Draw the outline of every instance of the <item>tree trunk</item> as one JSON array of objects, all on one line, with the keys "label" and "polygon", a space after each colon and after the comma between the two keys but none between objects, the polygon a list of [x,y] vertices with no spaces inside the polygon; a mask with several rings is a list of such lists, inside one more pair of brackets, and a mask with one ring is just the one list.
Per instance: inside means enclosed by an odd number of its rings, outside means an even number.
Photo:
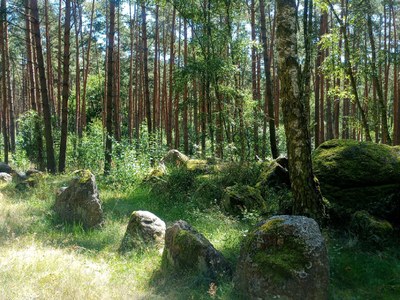
[{"label": "tree trunk", "polygon": [[33,32],[35,36],[35,40],[37,52],[38,65],[40,80],[40,85],[42,92],[42,103],[44,122],[44,131],[46,143],[47,164],[47,168],[50,173],[56,173],[56,165],[54,153],[54,148],[52,132],[51,115],[50,105],[49,103],[47,87],[45,66],[44,61],[41,43],[38,8],[36,1],[31,1],[31,5],[33,21]]},{"label": "tree trunk", "polygon": [[289,172],[293,196],[294,196],[293,211],[294,214],[307,215],[319,220],[325,217],[325,210],[321,193],[314,178],[311,159],[311,145],[306,113],[304,96],[301,92],[301,80],[297,58],[297,29],[296,20],[297,12],[295,0],[277,0],[277,47],[279,55],[278,64],[278,72],[281,83],[281,96],[283,117],[286,137],[287,139],[287,148],[289,164]]},{"label": "tree trunk", "polygon": [[369,13],[367,17],[368,32],[371,48],[371,59],[372,77],[375,84],[378,98],[378,102],[380,107],[382,127],[383,141],[388,144],[392,143],[388,128],[387,111],[385,103],[384,98],[382,87],[380,82],[378,78],[376,63],[376,51],[374,38],[372,28],[372,21],[371,16]]},{"label": "tree trunk", "polygon": [[70,56],[70,35],[71,19],[70,21],[71,13],[71,4],[70,0],[66,0],[64,28],[64,39],[63,62],[63,76],[62,80],[63,84],[62,91],[62,100],[61,123],[61,138],[60,142],[59,165],[59,172],[61,173],[65,171],[66,151],[67,147],[68,127],[68,110],[69,88],[69,78]]},{"label": "tree trunk", "polygon": [[268,51],[266,34],[265,13],[265,4],[264,0],[260,0],[260,9],[261,27],[262,39],[264,58],[265,85],[266,100],[268,104],[268,111],[269,127],[270,139],[271,153],[273,158],[278,158],[279,154],[276,141],[276,134],[274,118],[274,101],[272,97],[272,86],[270,70],[270,62],[268,56]]},{"label": "tree trunk", "polygon": [[7,20],[6,9],[6,0],[1,0],[0,13],[0,41],[2,64],[1,63],[2,68],[1,72],[2,76],[2,101],[2,129],[3,133],[4,153],[4,162],[8,164],[9,158],[9,145],[7,125],[7,102],[9,95],[12,92],[8,89],[7,80],[7,72],[8,74],[7,60],[6,56],[7,56],[5,36],[6,36]]},{"label": "tree trunk", "polygon": [[106,109],[106,134],[105,157],[104,174],[107,175],[109,174],[111,169],[112,155],[112,138],[113,132],[112,127],[112,111],[114,91],[114,71],[113,67],[114,63],[113,59],[114,57],[114,47],[115,25],[115,0],[109,0],[109,20],[108,43],[107,68],[107,86]]},{"label": "tree trunk", "polygon": [[82,98],[81,117],[81,130],[86,130],[87,123],[86,112],[86,107],[87,82],[89,73],[90,59],[91,44],[92,38],[93,26],[93,22],[95,6],[95,0],[92,0],[91,13],[89,29],[88,43],[86,57],[86,63],[84,72],[83,83],[83,94]]}]

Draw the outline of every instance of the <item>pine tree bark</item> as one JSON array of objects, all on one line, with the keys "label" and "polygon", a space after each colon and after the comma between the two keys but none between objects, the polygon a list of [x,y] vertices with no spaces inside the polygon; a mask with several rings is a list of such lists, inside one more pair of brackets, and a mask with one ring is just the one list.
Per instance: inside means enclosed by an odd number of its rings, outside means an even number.
[{"label": "pine tree bark", "polygon": [[111,170],[112,156],[112,135],[113,137],[112,111],[114,92],[114,68],[113,70],[114,62],[114,48],[115,26],[115,10],[116,0],[109,0],[109,27],[108,36],[107,75],[107,86],[106,109],[106,136],[105,155],[104,174],[108,176]]},{"label": "pine tree bark", "polygon": [[296,2],[293,0],[277,0],[277,47],[279,55],[278,62],[278,73],[281,84],[281,95],[283,118],[287,143],[287,149],[289,164],[289,172],[294,200],[293,207],[293,214],[310,216],[318,220],[322,220],[325,216],[325,210],[321,193],[314,178],[311,159],[311,144],[307,120],[304,95],[302,94],[300,70],[297,58],[297,30],[296,19],[297,13]]},{"label": "pine tree bark", "polygon": [[266,34],[265,9],[265,4],[264,0],[260,0],[260,9],[261,27],[262,39],[264,58],[265,85],[266,100],[268,104],[268,113],[269,127],[270,139],[271,153],[273,158],[277,158],[279,156],[279,152],[277,147],[276,136],[275,124],[274,117],[274,101],[272,97],[272,86],[270,68],[270,62],[268,56],[268,50]]},{"label": "pine tree bark", "polygon": [[47,164],[47,168],[50,173],[56,173],[56,165],[54,153],[54,148],[52,130],[50,105],[48,96],[45,67],[41,43],[41,39],[39,21],[39,16],[38,9],[36,1],[31,1],[31,5],[33,21],[33,25],[32,29],[35,36],[35,40],[37,53],[38,65],[39,72],[42,101],[42,105],[44,122],[44,131],[46,143]]},{"label": "pine tree bark", "polygon": [[65,0],[65,10],[64,33],[63,66],[63,73],[62,80],[63,84],[62,89],[62,100],[61,123],[61,138],[60,142],[59,165],[59,172],[62,173],[65,171],[66,153],[67,146],[68,128],[68,109],[69,87],[69,81],[70,53],[70,47],[71,13],[71,4],[70,0]]},{"label": "pine tree bark", "polygon": [[9,158],[9,145],[7,125],[7,102],[9,96],[10,90],[8,90],[7,79],[8,68],[7,65],[7,60],[6,56],[7,56],[5,37],[5,33],[7,20],[6,9],[6,0],[1,0],[0,13],[0,46],[2,62],[1,67],[2,80],[1,81],[2,87],[1,85],[2,91],[2,126],[4,149],[4,162],[8,164]]},{"label": "pine tree bark", "polygon": [[151,109],[150,92],[149,89],[149,80],[148,57],[147,34],[146,8],[144,1],[143,1],[141,5],[142,13],[142,32],[143,50],[143,54],[144,88],[144,100],[146,108],[147,129],[150,136],[152,134],[152,130]]}]

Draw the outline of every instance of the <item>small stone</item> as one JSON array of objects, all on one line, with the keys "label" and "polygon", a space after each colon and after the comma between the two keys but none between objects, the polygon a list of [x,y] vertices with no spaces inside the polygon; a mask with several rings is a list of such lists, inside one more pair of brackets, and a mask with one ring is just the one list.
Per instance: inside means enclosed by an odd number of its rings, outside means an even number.
[{"label": "small stone", "polygon": [[148,247],[155,247],[160,249],[164,246],[164,242],[166,227],[165,222],[152,213],[147,211],[134,211],[131,216],[127,228],[125,235],[123,239],[120,247],[120,251],[127,251],[135,249],[140,249]]},{"label": "small stone", "polygon": [[240,295],[247,299],[272,299],[276,298],[287,299],[299,299],[322,300],[328,298],[329,276],[329,265],[326,247],[317,223],[312,219],[306,217],[281,215],[273,217],[260,223],[245,239],[243,243],[234,279],[235,288]]},{"label": "small stone", "polygon": [[216,250],[213,246],[205,237],[190,226],[187,222],[180,220],[166,230],[165,244],[162,261],[162,272],[169,272],[171,271],[179,274],[185,274],[185,272],[193,272],[198,274],[207,276],[214,279],[223,276],[231,276],[232,271],[230,266],[220,252]]}]

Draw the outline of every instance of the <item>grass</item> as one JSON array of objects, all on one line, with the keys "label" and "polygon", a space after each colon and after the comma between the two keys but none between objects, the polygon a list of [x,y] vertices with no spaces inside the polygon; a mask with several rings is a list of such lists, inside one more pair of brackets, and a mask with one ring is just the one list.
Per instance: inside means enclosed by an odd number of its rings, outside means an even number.
[{"label": "grass", "polygon": [[[79,226],[60,224],[52,211],[56,191],[68,181],[69,176],[46,177],[36,187],[23,191],[18,191],[13,184],[0,187],[0,299],[197,299],[235,299],[232,283],[227,281],[210,284],[208,280],[192,275],[182,278],[163,278],[157,275],[162,260],[158,251],[131,252],[123,256],[117,251],[125,231],[131,213],[135,210],[150,210],[170,225],[176,220],[184,219],[205,235],[218,250],[234,265],[238,257],[241,239],[260,218],[258,214],[247,213],[242,219],[226,216],[217,208],[218,199],[205,201],[205,195],[218,195],[220,191],[204,191],[195,196],[201,182],[185,178],[188,187],[178,185],[183,176],[175,174],[168,180],[174,180],[169,189],[167,185],[153,186],[134,184],[128,188],[114,190],[100,179],[99,188],[105,215],[105,224],[102,230],[85,231]],[[331,264],[330,299],[397,299],[400,292],[400,251],[394,246],[378,252],[363,248],[355,241],[331,232],[326,232]],[[221,191],[223,182],[229,182],[220,176],[217,183],[207,182],[206,189],[216,185]]]}]

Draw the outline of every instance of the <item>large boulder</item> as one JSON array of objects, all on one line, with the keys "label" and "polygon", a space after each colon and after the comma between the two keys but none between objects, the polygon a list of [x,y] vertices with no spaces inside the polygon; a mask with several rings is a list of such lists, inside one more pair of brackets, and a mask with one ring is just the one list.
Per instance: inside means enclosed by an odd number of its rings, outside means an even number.
[{"label": "large boulder", "polygon": [[257,228],[246,237],[243,243],[234,278],[235,291],[245,299],[309,299],[322,300],[328,298],[329,275],[329,265],[326,247],[317,223],[312,219],[306,217],[281,215],[273,217],[258,224]]},{"label": "large boulder", "polygon": [[380,247],[386,243],[392,237],[393,231],[393,227],[388,221],[384,220],[380,220],[372,216],[366,211],[358,211],[353,214],[350,225],[350,231],[358,237],[362,241],[368,244]]},{"label": "large boulder", "polygon": [[171,272],[184,274],[187,272],[192,272],[200,275],[207,276],[214,279],[223,276],[231,276],[231,270],[230,266],[221,253],[217,251],[209,241],[205,237],[190,226],[187,222],[180,220],[166,230],[165,245],[162,260],[162,272]]},{"label": "large boulder", "polygon": [[161,161],[161,164],[163,164],[167,166],[168,167],[179,167],[186,166],[187,163],[189,159],[187,156],[175,149],[172,149],[167,152],[167,153],[163,158]]},{"label": "large boulder", "polygon": [[147,211],[134,211],[131,215],[127,228],[126,232],[121,244],[120,249],[122,252],[131,250],[136,249],[142,249],[150,247],[162,248],[164,244],[164,240],[166,228],[165,222],[152,213]]},{"label": "large boulder", "polygon": [[351,216],[355,211],[365,210],[374,216],[396,222],[400,219],[400,148],[381,144],[377,144],[370,142],[359,142],[352,140],[331,140],[320,145],[313,155],[313,162],[314,172],[320,183],[322,194],[328,199],[332,206],[331,218],[339,220],[341,224],[345,220],[350,221]]},{"label": "large boulder", "polygon": [[260,190],[250,186],[246,185],[241,185],[237,184],[226,188],[222,201],[222,205],[225,211],[235,215],[244,213],[246,211],[256,210],[262,213],[266,211],[266,204],[264,200],[261,195]]},{"label": "large boulder", "polygon": [[103,213],[96,183],[94,174],[87,170],[83,170],[75,172],[75,176],[67,188],[62,190],[56,197],[54,208],[55,212],[57,213],[61,220],[70,223],[80,223],[86,229],[97,227],[103,224]]},{"label": "large boulder", "polygon": [[279,157],[278,159],[266,162],[262,164],[260,176],[259,176],[256,187],[261,190],[263,198],[264,197],[268,188],[279,189],[290,189],[290,181],[288,167],[288,162],[287,158],[283,157]]}]

